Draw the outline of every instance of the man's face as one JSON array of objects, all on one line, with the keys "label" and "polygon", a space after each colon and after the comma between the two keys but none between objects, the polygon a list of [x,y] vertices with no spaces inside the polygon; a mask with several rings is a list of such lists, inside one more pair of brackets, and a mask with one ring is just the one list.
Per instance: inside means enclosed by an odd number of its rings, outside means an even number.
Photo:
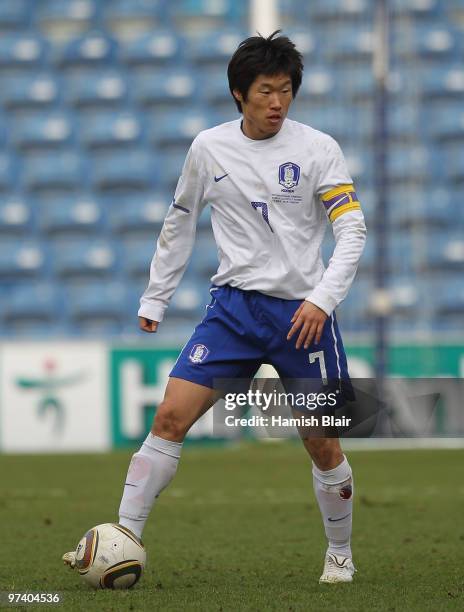
[{"label": "man's face", "polygon": [[234,89],[234,95],[242,103],[243,119],[243,130],[248,137],[255,139],[263,139],[275,135],[280,129],[293,99],[291,78],[285,74],[280,74],[272,76],[259,75],[249,88],[247,100],[244,101],[242,94]]}]

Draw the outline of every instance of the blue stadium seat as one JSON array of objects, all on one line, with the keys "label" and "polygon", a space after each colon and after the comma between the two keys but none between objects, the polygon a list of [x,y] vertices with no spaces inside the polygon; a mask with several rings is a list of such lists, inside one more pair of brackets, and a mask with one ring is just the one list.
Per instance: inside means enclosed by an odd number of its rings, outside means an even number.
[{"label": "blue stadium seat", "polygon": [[316,21],[323,20],[334,20],[338,22],[342,21],[346,23],[347,21],[354,20],[367,21],[372,15],[372,3],[368,0],[325,0],[322,2],[313,2],[308,5],[308,12],[311,19]]},{"label": "blue stadium seat", "polygon": [[123,44],[121,48],[121,58],[123,62],[135,67],[153,66],[167,64],[177,64],[181,53],[181,39],[176,35],[174,31],[167,29],[160,29],[136,39]]},{"label": "blue stadium seat", "polygon": [[443,60],[444,59],[452,59],[457,50],[457,36],[451,28],[449,24],[438,25],[434,24],[416,24],[414,28],[409,29],[406,25],[406,31],[400,27],[393,38],[392,49],[393,55],[399,58],[406,59],[423,58]]},{"label": "blue stadium seat", "polygon": [[15,34],[7,34],[0,36],[0,68],[41,68],[47,56],[48,46],[43,38],[31,32],[21,33]]},{"label": "blue stadium seat", "polygon": [[100,31],[91,31],[80,37],[67,43],[63,48],[57,50],[57,55],[56,60],[59,65],[66,67],[99,66],[107,66],[112,64],[116,59],[117,44],[114,40],[104,33]]},{"label": "blue stadium seat", "polygon": [[135,145],[141,142],[143,131],[142,116],[131,112],[107,112],[100,111],[86,116],[81,122],[80,134],[79,136],[82,145],[89,148],[102,150],[103,149],[114,150],[120,147],[125,147]]},{"label": "blue stadium seat", "polygon": [[421,144],[415,144],[399,144],[391,147],[388,162],[388,176],[391,181],[396,182],[433,180],[441,177],[442,163],[437,151],[433,151]]},{"label": "blue stadium seat", "polygon": [[47,198],[39,202],[38,211],[39,211],[38,218],[40,229],[44,232],[51,234],[73,233],[88,234],[100,231],[102,228],[104,216],[104,212],[101,206],[92,195],[79,194],[73,197],[65,196],[58,198]]},{"label": "blue stadium seat", "polygon": [[4,1],[0,3],[0,30],[18,29],[19,30],[28,28],[32,5],[31,0],[14,0],[14,2],[8,1]]},{"label": "blue stadium seat", "polygon": [[303,63],[309,68],[310,64],[312,66],[320,52],[321,43],[317,36],[317,31],[311,29],[307,27],[302,27],[299,25],[293,27],[285,28],[283,34],[287,36],[292,40],[303,57]]},{"label": "blue stadium seat", "polygon": [[100,153],[96,155],[93,161],[93,184],[94,188],[100,191],[116,191],[146,190],[155,187],[158,173],[158,168],[157,159],[149,150],[141,149],[128,149],[109,153]]},{"label": "blue stadium seat", "polygon": [[440,269],[448,272],[454,270],[461,273],[464,268],[464,236],[463,232],[458,230],[453,232],[449,231],[445,232],[434,232],[427,236],[426,241],[427,252],[424,266],[429,269]]},{"label": "blue stadium seat", "polygon": [[200,107],[201,108],[190,108],[186,110],[173,111],[156,116],[149,129],[149,137],[151,141],[159,145],[173,144],[184,146],[189,146],[198,133],[203,130],[217,125],[217,118],[212,112]]},{"label": "blue stadium seat", "polygon": [[169,16],[176,26],[188,30],[193,30],[205,34],[212,30],[216,31],[217,29],[227,25],[239,25],[248,14],[248,2],[245,0],[222,0],[218,1],[204,0],[179,0],[175,3],[168,3]]},{"label": "blue stadium seat", "polygon": [[398,142],[412,142],[417,140],[417,135],[424,127],[422,123],[423,117],[417,104],[412,104],[407,100],[397,100],[395,104],[391,104],[387,118],[388,130],[389,138]]},{"label": "blue stadium seat", "polygon": [[10,235],[18,233],[24,233],[31,230],[33,217],[31,204],[21,195],[11,195],[0,199],[0,233],[6,235]]},{"label": "blue stadium seat", "polygon": [[0,92],[0,98],[4,106],[8,109],[16,112],[21,109],[25,109],[52,106],[56,104],[60,97],[60,86],[57,77],[52,73],[43,73],[28,75],[21,75],[9,78],[5,78],[5,85]]},{"label": "blue stadium seat", "polygon": [[87,164],[87,160],[77,153],[73,151],[57,152],[43,152],[32,155],[23,161],[24,167],[22,175],[22,180],[25,187],[32,191],[36,191],[57,189],[76,190],[84,188],[87,183],[86,168]]},{"label": "blue stadium seat", "polygon": [[47,250],[43,245],[36,241],[32,240],[19,241],[8,239],[3,239],[0,243],[0,277],[4,279],[12,279],[14,280],[25,277],[32,277],[37,278],[37,275],[47,270],[48,262],[48,255]]},{"label": "blue stadium seat", "polygon": [[[354,61],[358,63],[362,61],[371,61],[374,48],[374,31],[368,27],[364,25],[358,28],[354,31],[350,28],[344,26],[338,27],[327,31],[326,35],[330,43],[325,45],[324,49],[326,57],[331,61],[337,60],[341,63]],[[321,38],[325,39],[324,34],[320,33]]]},{"label": "blue stadium seat", "polygon": [[390,194],[390,210],[389,215],[393,223],[398,227],[407,228],[423,229],[427,227],[444,228],[456,226],[459,222],[459,215],[454,202],[454,195],[448,188],[436,186],[429,187],[424,186],[416,188],[392,187]]},{"label": "blue stadium seat", "polygon": [[189,44],[188,55],[195,63],[202,65],[217,65],[226,67],[231,56],[234,53],[238,46],[248,35],[246,31],[237,29],[225,29],[216,31],[214,36],[206,36],[195,39]]},{"label": "blue stadium seat", "polygon": [[66,279],[73,277],[107,277],[114,273],[117,268],[118,256],[116,245],[106,240],[100,239],[78,239],[74,238],[69,240],[60,239],[52,243],[52,265],[54,273],[59,276]]},{"label": "blue stadium seat", "polygon": [[15,147],[22,150],[41,149],[56,149],[65,147],[73,143],[74,125],[70,114],[59,112],[36,113],[28,117],[23,117],[20,121],[16,121],[12,131],[12,142]]},{"label": "blue stadium seat", "polygon": [[432,18],[440,15],[441,4],[440,0],[391,0],[389,7],[389,9],[395,17],[403,18],[407,17],[424,18]]},{"label": "blue stadium seat", "polygon": [[188,275],[192,278],[197,277],[204,281],[210,279],[213,274],[217,271],[218,265],[218,256],[216,244],[212,236],[206,236],[203,238],[199,237],[196,241],[192,254],[191,265],[188,270]]},{"label": "blue stadium seat", "polygon": [[186,320],[198,320],[204,316],[206,304],[210,301],[209,295],[204,293],[199,287],[198,282],[185,278],[176,290],[170,303],[168,313],[169,320],[177,319]]},{"label": "blue stadium seat", "polygon": [[325,99],[335,99],[336,85],[336,77],[333,72],[323,65],[317,66],[311,65],[308,69],[304,71],[304,76],[301,87],[297,95],[297,99],[308,99],[312,100]]},{"label": "blue stadium seat", "polygon": [[180,150],[167,152],[161,159],[160,167],[158,168],[159,174],[159,184],[163,189],[172,193],[173,194],[179,178],[180,177],[187,152],[187,147],[183,146]]},{"label": "blue stadium seat", "polygon": [[372,289],[372,279],[358,277],[347,296],[339,306],[336,311],[337,320],[343,333],[348,332],[357,332],[369,330],[372,326],[372,321],[369,306]]},{"label": "blue stadium seat", "polygon": [[16,157],[10,154],[4,153],[0,149],[0,191],[8,191],[14,188],[17,179],[18,173],[18,161]]},{"label": "blue stadium seat", "polygon": [[98,2],[91,0],[43,0],[37,4],[35,13],[36,21],[40,30],[44,32],[49,39],[62,41],[75,38],[93,27],[96,23],[98,12],[97,6]]},{"label": "blue stadium seat", "polygon": [[[462,277],[459,273],[452,277],[448,276],[446,279],[442,279],[437,287],[435,287],[434,295],[436,296],[436,308],[440,316],[455,315],[459,317],[461,328],[462,326],[462,319],[464,311],[464,285],[462,281]],[[458,320],[455,322],[459,324]]]},{"label": "blue stadium seat", "polygon": [[110,203],[108,207],[111,226],[114,231],[122,234],[135,233],[145,233],[153,239],[159,232],[161,228],[172,197],[170,192],[151,192],[138,196],[132,196],[129,198],[120,198]]},{"label": "blue stadium seat", "polygon": [[[55,324],[62,319],[64,304],[63,294],[61,288],[58,284],[47,281],[34,282],[28,282],[15,286],[10,289],[9,295],[2,309],[2,319],[8,327],[13,326],[17,328],[34,322],[37,326],[40,324]],[[30,331],[29,326],[26,330]]]},{"label": "blue stadium seat", "polygon": [[444,147],[445,167],[445,175],[448,180],[455,181],[461,184],[464,180],[464,153],[462,145],[460,142],[450,142]]},{"label": "blue stadium seat", "polygon": [[140,238],[131,239],[127,239],[122,242],[122,264],[123,270],[128,279],[138,279],[148,283],[150,264],[154,254],[156,246],[156,235],[151,238],[139,239]]},{"label": "blue stadium seat", "polygon": [[126,317],[127,290],[125,284],[119,281],[100,282],[88,281],[78,281],[69,286],[66,293],[67,311],[70,323],[80,333],[93,330],[103,333],[115,334],[120,332]]},{"label": "blue stadium seat", "polygon": [[[198,94],[198,76],[189,68],[170,68],[163,70],[151,70],[149,75],[143,73],[136,77],[131,84],[131,88],[134,98],[138,103],[146,106],[151,105],[169,105],[172,109],[172,105],[181,104],[191,104],[193,100],[197,98]],[[207,84],[211,83],[209,78]]]},{"label": "blue stadium seat", "polygon": [[450,100],[434,101],[433,106],[429,105],[428,110],[424,114],[422,129],[425,129],[427,135],[438,140],[454,141],[459,140],[462,144],[464,137],[464,112],[463,103],[461,99]]},{"label": "blue stadium seat", "polygon": [[127,39],[151,31],[165,22],[166,4],[166,0],[111,0],[111,2],[104,3],[102,7],[102,18],[105,29],[111,32],[119,39]]},{"label": "blue stadium seat", "polygon": [[[417,86],[425,101],[432,97],[455,99],[461,100],[464,93],[464,71],[462,64],[452,63],[447,63],[446,65],[438,67],[429,66],[423,71],[418,71],[419,81]],[[410,74],[411,81],[416,82],[415,75]]]},{"label": "blue stadium seat", "polygon": [[76,74],[66,80],[66,85],[65,98],[67,103],[80,108],[88,109],[92,107],[104,107],[105,109],[122,106],[127,102],[128,88],[126,80],[120,72],[114,69],[105,69],[96,69]]}]

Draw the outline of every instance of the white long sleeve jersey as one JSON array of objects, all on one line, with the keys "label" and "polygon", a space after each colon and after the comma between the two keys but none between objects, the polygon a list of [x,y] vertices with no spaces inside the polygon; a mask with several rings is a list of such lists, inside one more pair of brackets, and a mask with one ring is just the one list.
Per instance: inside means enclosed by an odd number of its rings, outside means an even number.
[{"label": "white long sleeve jersey", "polygon": [[[287,299],[307,299],[329,314],[345,297],[354,278],[365,241],[366,230],[363,215],[342,152],[333,138],[306,125],[286,119],[278,133],[269,139],[251,140],[242,133],[240,119],[201,132],[192,143],[160,235],[151,265],[149,285],[142,296],[138,315],[161,322],[170,299],[182,277],[193,248],[198,217],[206,204],[211,205],[211,222],[218,251],[219,267],[211,281],[219,286],[227,284],[245,290],[255,290],[271,296]],[[323,265],[320,249],[328,221],[332,223],[336,246],[327,268]]]}]

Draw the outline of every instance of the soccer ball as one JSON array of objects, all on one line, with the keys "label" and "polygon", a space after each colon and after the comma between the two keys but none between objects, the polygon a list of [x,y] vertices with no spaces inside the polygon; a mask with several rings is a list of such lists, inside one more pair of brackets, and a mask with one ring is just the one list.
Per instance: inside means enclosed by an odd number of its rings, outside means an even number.
[{"label": "soccer ball", "polygon": [[76,568],[84,581],[94,588],[127,589],[135,585],[143,573],[146,560],[146,552],[141,540],[126,528],[118,524],[106,523],[92,528],[81,538],[76,550]]}]

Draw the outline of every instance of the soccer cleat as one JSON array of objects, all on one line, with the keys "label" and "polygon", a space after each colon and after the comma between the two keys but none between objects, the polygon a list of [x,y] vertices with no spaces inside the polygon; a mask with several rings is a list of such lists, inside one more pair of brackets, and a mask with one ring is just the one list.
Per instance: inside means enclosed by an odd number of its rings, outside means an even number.
[{"label": "soccer cleat", "polygon": [[71,568],[69,569],[74,569],[74,568],[76,564],[76,554],[73,550],[69,552],[65,553],[62,558],[63,562]]},{"label": "soccer cleat", "polygon": [[351,559],[347,557],[342,556],[331,553],[327,553],[324,566],[323,572],[319,580],[319,583],[324,583],[328,584],[337,583],[343,583],[352,582],[354,572],[356,571]]}]

